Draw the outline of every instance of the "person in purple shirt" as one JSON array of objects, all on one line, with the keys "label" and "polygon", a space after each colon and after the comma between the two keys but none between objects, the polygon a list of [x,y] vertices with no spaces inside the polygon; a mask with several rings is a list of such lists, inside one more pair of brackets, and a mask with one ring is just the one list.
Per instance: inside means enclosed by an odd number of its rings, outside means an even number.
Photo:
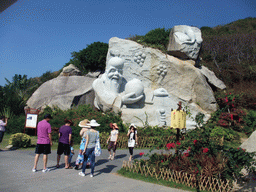
[{"label": "person in purple shirt", "polygon": [[57,153],[57,163],[56,167],[58,168],[59,166],[59,162],[62,154],[64,153],[65,157],[65,167],[66,169],[73,168],[69,165],[68,158],[69,160],[70,151],[70,147],[72,135],[72,130],[70,126],[74,125],[73,124],[73,122],[71,120],[65,119],[65,125],[61,126],[59,130],[59,141]]},{"label": "person in purple shirt", "polygon": [[42,172],[45,172],[43,173],[50,171],[47,167],[48,154],[52,153],[51,152],[52,141],[51,130],[51,126],[49,122],[52,117],[49,113],[44,116],[44,120],[40,121],[37,126],[37,135],[38,137],[37,144],[35,152],[36,154],[34,162],[34,166],[32,170],[32,172],[36,172],[37,170],[37,164],[41,153],[42,154],[43,152],[43,168]]}]

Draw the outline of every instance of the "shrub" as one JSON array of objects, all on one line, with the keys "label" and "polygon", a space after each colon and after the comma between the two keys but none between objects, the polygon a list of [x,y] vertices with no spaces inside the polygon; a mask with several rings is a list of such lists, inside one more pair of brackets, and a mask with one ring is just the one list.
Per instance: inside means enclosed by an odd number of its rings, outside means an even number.
[{"label": "shrub", "polygon": [[[24,129],[26,117],[25,115],[21,115],[19,116],[13,116],[12,118],[8,119],[8,124],[6,128],[6,132],[9,133],[13,134],[16,133],[20,133],[24,131]],[[27,129],[26,130],[27,132]]]},{"label": "shrub", "polygon": [[248,135],[249,135],[255,130],[256,126],[256,111],[250,110],[247,115],[247,116],[244,117],[244,119],[246,126],[244,128],[245,133]]},{"label": "shrub", "polygon": [[24,147],[29,147],[31,144],[31,139],[29,135],[22,133],[18,133],[11,135],[11,136],[9,140],[9,144],[12,145],[14,146],[12,147],[19,147],[17,148]]}]

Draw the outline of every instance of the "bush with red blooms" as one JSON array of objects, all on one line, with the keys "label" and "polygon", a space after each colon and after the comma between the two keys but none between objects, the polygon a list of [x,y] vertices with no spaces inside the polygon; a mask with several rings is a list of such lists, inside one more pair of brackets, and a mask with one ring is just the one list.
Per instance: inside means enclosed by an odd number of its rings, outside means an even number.
[{"label": "bush with red blooms", "polygon": [[185,140],[173,142],[166,143],[166,151],[169,153],[155,153],[150,155],[148,160],[144,160],[140,161],[142,164],[146,164],[153,167],[159,172],[161,168],[165,168],[177,171],[182,171],[191,174],[200,175],[208,177],[213,177],[221,179],[234,179],[240,176],[240,172],[242,168],[246,168],[249,171],[253,171],[254,169],[252,165],[255,165],[255,161],[253,159],[254,153],[249,153],[242,149],[241,148],[235,149],[225,146],[217,145],[215,141],[210,139],[210,131],[203,128],[197,128],[194,130],[192,130],[186,135]]}]

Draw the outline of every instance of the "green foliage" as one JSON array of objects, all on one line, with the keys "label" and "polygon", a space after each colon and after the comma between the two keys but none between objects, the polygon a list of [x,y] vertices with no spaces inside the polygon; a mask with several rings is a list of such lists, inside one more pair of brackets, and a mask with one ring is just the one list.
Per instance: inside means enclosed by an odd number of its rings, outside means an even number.
[{"label": "green foliage", "polygon": [[102,72],[105,70],[105,66],[107,53],[108,49],[108,44],[100,42],[94,42],[86,47],[85,49],[81,50],[78,52],[72,52],[71,54],[72,58],[65,66],[70,65],[68,64],[73,64],[80,70],[82,74],[86,74],[91,71],[96,71],[98,70]]},{"label": "green foliage", "polygon": [[162,45],[165,47],[166,47],[169,41],[169,39],[170,29],[161,28],[157,28],[157,29],[152,30],[147,33],[144,37],[144,42],[149,44]]},{"label": "green foliage", "polygon": [[245,124],[244,130],[248,136],[254,131],[255,131],[256,127],[256,111],[252,110],[250,110],[244,118],[245,123],[246,125]]},{"label": "green foliage", "polygon": [[31,144],[31,139],[29,135],[22,133],[18,133],[11,135],[11,136],[9,140],[9,144],[12,145],[14,146],[12,147],[18,147],[16,148],[25,147],[29,147]]},{"label": "green foliage", "polygon": [[167,50],[167,47],[169,40],[170,29],[161,28],[157,28],[150,31],[145,35],[143,36],[136,35],[134,36],[130,36],[128,39],[135,41],[145,46],[147,46],[158,49],[164,52],[168,51]]},{"label": "green foliage", "polygon": [[10,108],[3,108],[2,112],[0,114],[2,116],[4,116],[9,119],[13,117],[13,113],[12,113]]},{"label": "green foliage", "polygon": [[199,112],[199,114],[198,112],[195,118],[195,122],[196,122],[198,127],[200,128],[203,124],[204,123],[204,119],[205,115],[203,113]]},{"label": "green foliage", "polygon": [[11,117],[13,118],[8,119],[8,124],[6,128],[6,132],[8,133],[12,133],[12,134],[16,133],[20,133],[24,131],[24,129],[26,117],[24,114],[22,114],[17,116],[18,115]]},{"label": "green foliage", "polygon": [[78,127],[79,122],[85,119],[92,120],[90,119],[95,119],[100,125],[100,126],[96,128],[100,133],[103,132],[110,132],[110,129],[109,124],[114,122],[118,124],[119,129],[120,133],[124,131],[124,126],[121,119],[120,114],[116,114],[112,112],[103,113],[95,110],[89,105],[80,105],[78,106],[64,111],[56,107],[53,108],[47,107],[44,109],[44,113],[39,116],[39,121],[43,119],[44,115],[44,114],[49,113],[53,116],[53,118],[50,122],[53,131],[52,132],[52,137],[53,141],[58,141],[58,133],[59,129],[63,124],[64,126],[64,121],[65,119],[69,119],[73,121],[74,122],[74,126],[72,126],[73,138],[75,144],[76,144],[80,143],[81,139],[79,133],[82,127]]}]

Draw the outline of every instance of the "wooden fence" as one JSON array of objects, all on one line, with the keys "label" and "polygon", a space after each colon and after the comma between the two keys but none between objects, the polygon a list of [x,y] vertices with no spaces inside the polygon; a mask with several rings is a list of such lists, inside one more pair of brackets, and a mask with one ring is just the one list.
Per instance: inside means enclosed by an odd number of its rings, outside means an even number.
[{"label": "wooden fence", "polygon": [[122,167],[126,170],[130,172],[132,172],[147,176],[155,177],[157,180],[161,179],[174,182],[176,183],[180,183],[193,188],[197,188],[200,190],[206,190],[216,192],[214,191],[223,192],[228,192],[233,191],[234,182],[227,180],[223,180],[215,178],[207,177],[192,175],[188,174],[189,173],[175,171],[163,168],[159,170],[157,170],[153,167],[151,167],[147,165],[143,165],[142,166],[140,162],[133,163],[128,161],[123,161],[123,163]]}]

